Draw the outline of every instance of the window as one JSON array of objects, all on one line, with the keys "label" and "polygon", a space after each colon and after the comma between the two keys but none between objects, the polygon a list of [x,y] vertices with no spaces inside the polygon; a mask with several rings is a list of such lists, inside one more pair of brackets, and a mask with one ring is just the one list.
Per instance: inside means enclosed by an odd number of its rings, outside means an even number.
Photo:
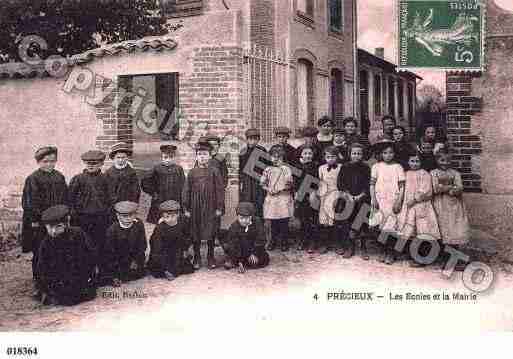
[{"label": "window", "polygon": [[342,0],[329,0],[329,20],[330,30],[338,32],[342,31],[343,27],[343,7]]},{"label": "window", "polygon": [[404,118],[404,90],[403,81],[399,80],[398,81],[398,112],[399,118]]},{"label": "window", "polygon": [[201,13],[203,6],[203,0],[159,0],[161,8],[166,15],[170,17],[179,17],[197,15]]},{"label": "window", "polygon": [[378,75],[374,75],[374,109],[375,115],[380,116],[381,116],[382,112],[382,96],[381,77]]},{"label": "window", "polygon": [[391,77],[389,77],[388,82],[388,113],[393,116],[395,116],[395,96],[394,83],[394,79]]},{"label": "window", "polygon": [[344,84],[342,71],[335,68],[331,70],[331,93],[330,91],[331,99],[330,103],[331,105],[331,118],[335,120],[336,123],[341,123],[343,119],[344,115],[344,88],[343,90]]},{"label": "window", "polygon": [[297,120],[298,127],[304,127],[312,124],[313,122],[313,83],[313,67],[312,63],[304,59],[299,59],[297,67],[297,104],[298,122]]},{"label": "window", "polygon": [[313,0],[297,0],[297,11],[306,15],[313,18],[314,12]]},{"label": "window", "polygon": [[118,80],[118,86],[121,88],[120,93],[128,93],[128,95],[124,95],[120,102],[118,109],[118,113],[129,113],[134,119],[133,137],[135,141],[148,142],[159,142],[162,140],[174,140],[178,139],[179,124],[178,121],[178,73],[168,73],[164,74],[155,74],[133,75],[120,76]]}]

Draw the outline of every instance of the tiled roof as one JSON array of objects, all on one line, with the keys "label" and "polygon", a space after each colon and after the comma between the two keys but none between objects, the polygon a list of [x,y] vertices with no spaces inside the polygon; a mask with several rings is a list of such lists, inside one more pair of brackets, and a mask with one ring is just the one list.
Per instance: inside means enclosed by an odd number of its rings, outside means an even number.
[{"label": "tiled roof", "polygon": [[[170,38],[147,38],[133,41],[132,40],[105,46],[86,51],[82,53],[64,59],[67,66],[72,67],[78,64],[84,64],[93,61],[98,58],[128,53],[154,51],[158,52],[172,50],[177,47],[177,42]],[[51,76],[45,67],[45,63],[43,62],[37,65],[31,65],[21,62],[13,63],[0,64],[0,79],[16,79],[25,78],[44,77]]]},{"label": "tiled roof", "polygon": [[384,59],[377,56],[365,50],[358,48],[358,62],[378,67],[390,72],[391,73],[396,73],[410,77],[414,78],[423,79],[418,75],[409,71],[403,71],[397,72],[397,65]]}]

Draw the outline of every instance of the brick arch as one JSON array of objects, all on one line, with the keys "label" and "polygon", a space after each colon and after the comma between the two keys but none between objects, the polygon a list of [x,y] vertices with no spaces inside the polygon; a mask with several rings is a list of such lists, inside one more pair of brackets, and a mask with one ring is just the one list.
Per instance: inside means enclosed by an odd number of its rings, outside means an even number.
[{"label": "brick arch", "polygon": [[304,59],[309,61],[313,64],[314,70],[317,70],[318,66],[318,60],[316,56],[310,51],[308,49],[300,48],[301,49],[296,49],[293,56],[293,62],[297,64],[298,59]]}]

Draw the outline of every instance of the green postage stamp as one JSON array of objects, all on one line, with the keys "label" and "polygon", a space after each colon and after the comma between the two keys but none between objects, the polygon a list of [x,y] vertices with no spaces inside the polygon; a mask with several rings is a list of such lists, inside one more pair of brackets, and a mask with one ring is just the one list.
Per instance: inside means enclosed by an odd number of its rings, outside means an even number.
[{"label": "green postage stamp", "polygon": [[396,0],[398,4],[398,63],[400,69],[417,69],[421,68],[432,69],[467,71],[482,71],[484,66],[484,40],[485,18],[485,2],[481,0]]}]

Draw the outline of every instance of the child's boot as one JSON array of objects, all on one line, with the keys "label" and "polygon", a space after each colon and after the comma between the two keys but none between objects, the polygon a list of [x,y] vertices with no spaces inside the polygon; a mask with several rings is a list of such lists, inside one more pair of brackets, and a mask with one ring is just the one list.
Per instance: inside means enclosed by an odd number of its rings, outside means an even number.
[{"label": "child's boot", "polygon": [[209,269],[213,269],[216,268],[216,264],[214,256],[214,240],[209,240],[207,243],[208,247],[207,254],[207,264]]},{"label": "child's boot", "polygon": [[361,236],[360,239],[360,255],[363,260],[369,260],[369,257],[367,249],[367,244],[366,240],[368,240],[363,236]]},{"label": "child's boot", "polygon": [[354,254],[355,248],[354,239],[352,235],[349,235],[347,239],[347,245],[343,258],[347,259],[351,258]]},{"label": "child's boot", "polygon": [[281,251],[283,252],[287,252],[289,249],[288,238],[285,237],[281,239]]},{"label": "child's boot", "polygon": [[193,248],[194,253],[193,264],[193,268],[196,270],[200,269],[201,265],[201,257],[200,248],[201,244],[199,243],[194,243]]}]

